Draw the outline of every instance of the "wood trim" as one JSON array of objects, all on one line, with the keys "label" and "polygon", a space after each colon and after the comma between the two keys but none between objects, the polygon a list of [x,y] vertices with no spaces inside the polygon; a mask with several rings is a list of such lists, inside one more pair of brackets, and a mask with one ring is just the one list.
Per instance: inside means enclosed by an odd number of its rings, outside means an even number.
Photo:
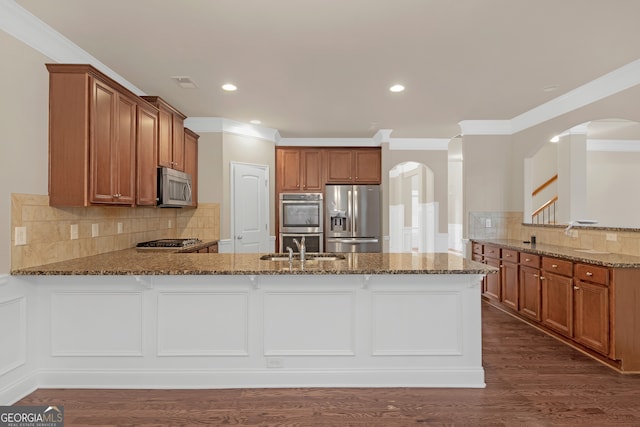
[{"label": "wood trim", "polygon": [[533,212],[531,216],[534,217],[541,213],[543,210],[550,206],[558,200],[558,196],[557,195],[548,201],[535,211]]},{"label": "wood trim", "polygon": [[558,179],[558,174],[556,174],[544,183],[538,187],[532,192],[532,196],[534,196],[546,188]]}]

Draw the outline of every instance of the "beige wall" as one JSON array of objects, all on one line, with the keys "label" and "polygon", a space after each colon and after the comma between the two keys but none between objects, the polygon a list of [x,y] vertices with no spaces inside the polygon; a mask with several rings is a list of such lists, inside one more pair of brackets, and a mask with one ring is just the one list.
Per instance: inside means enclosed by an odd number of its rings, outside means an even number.
[{"label": "beige wall", "polygon": [[220,235],[221,239],[229,239],[231,236],[230,223],[230,166],[231,162],[259,165],[266,165],[269,169],[269,190],[270,210],[269,231],[270,235],[275,235],[275,204],[274,200],[275,196],[275,146],[273,142],[255,138],[225,133],[222,137],[222,179],[221,184],[222,194],[221,227]]},{"label": "beige wall", "polygon": [[44,65],[49,59],[0,30],[0,44],[2,51],[2,65],[0,69],[0,128],[1,132],[0,155],[0,274],[9,272],[13,234],[10,221],[11,215],[11,193],[48,194],[48,73]]}]

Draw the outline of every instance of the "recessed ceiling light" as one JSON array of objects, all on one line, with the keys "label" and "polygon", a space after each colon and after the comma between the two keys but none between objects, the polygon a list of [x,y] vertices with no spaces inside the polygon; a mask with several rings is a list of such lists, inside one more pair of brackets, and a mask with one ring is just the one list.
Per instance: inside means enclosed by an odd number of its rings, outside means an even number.
[{"label": "recessed ceiling light", "polygon": [[404,86],[400,84],[395,84],[388,89],[392,92],[401,92],[405,90],[405,86]]},{"label": "recessed ceiling light", "polygon": [[260,120],[254,119],[255,120],[250,120],[250,123],[256,125],[258,125],[262,123]]},{"label": "recessed ceiling light", "polygon": [[235,91],[237,90],[237,86],[231,83],[226,83],[221,86],[223,90],[228,91]]}]

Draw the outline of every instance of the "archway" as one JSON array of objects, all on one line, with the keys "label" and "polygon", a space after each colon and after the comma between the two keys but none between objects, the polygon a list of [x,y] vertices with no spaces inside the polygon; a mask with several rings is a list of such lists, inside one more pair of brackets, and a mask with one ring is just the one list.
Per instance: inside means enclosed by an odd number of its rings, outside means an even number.
[{"label": "archway", "polygon": [[438,208],[434,195],[434,172],[422,163],[410,162],[404,162],[394,166],[389,172],[389,252],[434,252],[436,233],[438,221]]}]

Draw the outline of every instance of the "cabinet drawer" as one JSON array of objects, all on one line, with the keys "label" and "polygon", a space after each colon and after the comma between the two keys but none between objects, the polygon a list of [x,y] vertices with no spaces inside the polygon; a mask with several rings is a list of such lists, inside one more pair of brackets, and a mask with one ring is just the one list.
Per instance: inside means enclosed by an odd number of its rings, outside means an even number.
[{"label": "cabinet drawer", "polygon": [[574,276],[579,279],[590,282],[606,285],[608,284],[608,268],[594,265],[577,263],[575,266],[575,271]]},{"label": "cabinet drawer", "polygon": [[488,245],[484,245],[484,253],[485,257],[494,258],[498,259],[499,257],[500,259],[500,249],[496,246]]},{"label": "cabinet drawer", "polygon": [[554,258],[542,257],[542,269],[547,271],[566,276],[571,277],[573,273],[572,262],[558,259]]},{"label": "cabinet drawer", "polygon": [[483,255],[483,248],[482,244],[473,242],[472,245],[472,252],[475,254]]},{"label": "cabinet drawer", "polygon": [[540,266],[540,256],[527,253],[520,253],[520,264],[523,265],[529,266],[535,268],[539,268]]},{"label": "cabinet drawer", "polygon": [[501,257],[503,261],[517,263],[518,261],[518,251],[516,250],[506,249],[502,249],[502,253]]}]

